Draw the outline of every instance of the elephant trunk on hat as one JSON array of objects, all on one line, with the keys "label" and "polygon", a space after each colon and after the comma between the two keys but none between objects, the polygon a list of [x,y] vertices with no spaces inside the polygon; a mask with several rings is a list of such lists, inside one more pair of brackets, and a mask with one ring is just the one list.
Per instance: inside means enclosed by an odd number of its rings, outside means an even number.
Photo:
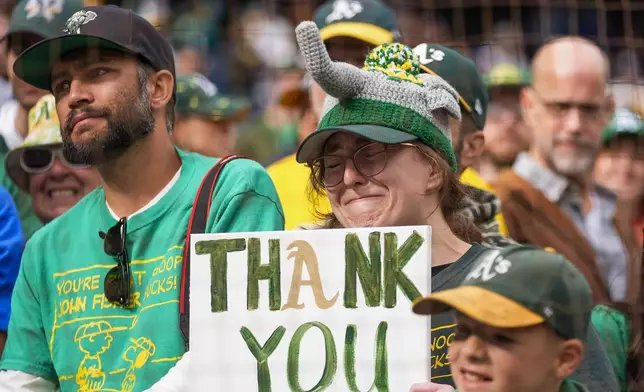
[{"label": "elephant trunk on hat", "polygon": [[295,31],[298,44],[305,60],[307,70],[313,78],[327,94],[340,99],[352,97],[358,95],[367,81],[361,74],[358,68],[346,63],[334,62],[330,59],[318,29],[314,22],[307,21],[298,25]]}]

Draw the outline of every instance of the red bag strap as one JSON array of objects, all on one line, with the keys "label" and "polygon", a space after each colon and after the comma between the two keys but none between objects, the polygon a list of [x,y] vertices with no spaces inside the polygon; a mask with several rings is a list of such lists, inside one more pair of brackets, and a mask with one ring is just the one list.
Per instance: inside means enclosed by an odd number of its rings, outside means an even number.
[{"label": "red bag strap", "polygon": [[204,177],[195,197],[187,230],[184,248],[181,281],[180,306],[180,329],[185,341],[186,351],[189,349],[189,328],[190,306],[189,302],[190,294],[190,240],[191,234],[200,234],[205,232],[213,196],[215,191],[217,180],[221,172],[226,164],[236,159],[250,159],[240,155],[231,155],[221,159],[216,163],[213,166]]}]

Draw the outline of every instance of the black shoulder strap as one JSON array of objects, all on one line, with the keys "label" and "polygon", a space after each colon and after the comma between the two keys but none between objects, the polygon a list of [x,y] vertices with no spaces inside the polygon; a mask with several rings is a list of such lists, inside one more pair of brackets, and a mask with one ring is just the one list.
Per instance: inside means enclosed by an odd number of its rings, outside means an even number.
[{"label": "black shoulder strap", "polygon": [[220,173],[225,165],[233,160],[243,158],[249,159],[239,155],[231,155],[219,160],[209,171],[205,176],[199,188],[195,197],[186,235],[183,260],[181,282],[180,305],[180,327],[186,346],[186,352],[189,348],[189,328],[190,306],[189,302],[190,294],[190,238],[191,234],[200,234],[205,232],[210,210],[212,200],[216,187],[216,183]]}]

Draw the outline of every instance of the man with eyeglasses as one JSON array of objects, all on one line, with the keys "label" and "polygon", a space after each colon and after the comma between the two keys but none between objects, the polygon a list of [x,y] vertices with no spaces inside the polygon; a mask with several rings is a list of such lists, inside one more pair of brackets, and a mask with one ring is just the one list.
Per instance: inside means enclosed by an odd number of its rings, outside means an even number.
[{"label": "man with eyeglasses", "polygon": [[27,243],[13,294],[7,344],[0,363],[0,391],[144,391],[158,381],[186,352],[185,330],[180,322],[179,307],[188,223],[202,222],[204,232],[245,232],[283,230],[284,218],[279,199],[268,174],[258,163],[243,159],[232,160],[221,170],[215,188],[203,190],[211,199],[211,208],[201,208],[193,221],[191,214],[197,190],[217,159],[176,149],[170,136],[174,121],[176,92],[174,59],[170,45],[154,26],[128,9],[111,6],[84,7],[69,18],[60,36],[42,42],[21,53],[14,66],[15,74],[30,84],[52,92],[62,127],[63,155],[68,162],[88,164],[97,169],[102,184],[64,214],[42,228]]},{"label": "man with eyeglasses", "polygon": [[[18,55],[30,46],[44,39],[58,35],[64,27],[66,20],[75,12],[84,6],[82,0],[69,0],[57,2],[46,2],[30,0],[22,0],[17,5],[12,14],[9,29],[1,40],[0,44],[7,46],[7,73],[14,97],[0,106],[0,161],[3,161],[8,151],[15,148],[23,142],[28,133],[28,112],[47,91],[31,85],[16,77],[13,68],[14,63]],[[42,227],[42,223],[32,209],[30,197],[16,185],[4,171],[4,162],[0,162],[0,185],[4,186],[12,195],[20,214],[23,229],[26,239],[30,238],[34,232]]]},{"label": "man with eyeglasses", "polygon": [[46,224],[67,211],[77,203],[87,194],[100,185],[100,180],[97,170],[85,164],[69,162],[63,155],[63,141],[61,137],[61,128],[57,113],[53,95],[49,94],[41,98],[29,112],[28,124],[28,136],[22,144],[8,153],[5,164],[7,173],[16,184],[25,192],[29,193],[31,197],[33,210],[42,222]]},{"label": "man with eyeglasses", "polygon": [[579,37],[564,37],[549,42],[538,51],[532,62],[532,85],[522,91],[521,103],[531,135],[530,151],[519,154],[511,169],[501,172],[494,186],[495,192],[501,199],[504,217],[511,237],[520,242],[553,248],[563,254],[584,272],[591,285],[597,303],[634,303],[641,288],[641,274],[631,226],[616,213],[616,196],[610,191],[595,184],[592,175],[593,165],[602,145],[602,132],[610,121],[614,108],[614,101],[608,88],[610,74],[608,58],[594,43]]},{"label": "man with eyeglasses", "polygon": [[483,77],[488,90],[489,102],[484,130],[485,138],[484,148],[479,167],[479,173],[488,182],[494,181],[501,170],[511,167],[518,154],[528,149],[529,143],[527,132],[522,116],[519,100],[521,89],[530,84],[530,72],[513,64],[499,64],[494,67]]}]

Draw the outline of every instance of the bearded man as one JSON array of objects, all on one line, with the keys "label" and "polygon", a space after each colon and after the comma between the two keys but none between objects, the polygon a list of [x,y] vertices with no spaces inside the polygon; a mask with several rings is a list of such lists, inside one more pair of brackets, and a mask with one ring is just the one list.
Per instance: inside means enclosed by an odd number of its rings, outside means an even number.
[{"label": "bearded man", "polygon": [[[63,152],[66,161],[94,166],[100,175],[101,185],[64,214],[32,236],[26,248],[14,291],[7,343],[0,366],[0,391],[146,390],[168,372],[186,350],[179,320],[180,285],[186,233],[195,196],[203,178],[217,160],[177,149],[170,138],[175,112],[175,67],[170,45],[149,22],[127,9],[111,6],[85,7],[69,19],[62,36],[46,40],[23,52],[14,65],[15,74],[33,86],[53,92],[62,126]],[[284,229],[283,211],[271,179],[258,163],[240,158],[227,164],[219,175],[206,225],[206,232],[242,232]],[[131,369],[121,373],[114,369]]]},{"label": "bearded man", "polygon": [[614,109],[614,101],[608,86],[610,73],[607,56],[593,43],[580,37],[564,37],[552,41],[543,46],[535,56],[532,65],[533,84],[522,91],[521,103],[526,123],[531,133],[530,151],[519,154],[511,169],[501,172],[494,187],[503,207],[503,214],[510,236],[518,242],[553,248],[573,262],[585,275],[591,285],[597,303],[634,303],[641,288],[641,276],[636,247],[633,241],[631,221],[617,213],[616,196],[607,189],[596,185],[593,179],[593,165],[603,143],[602,133],[611,119]]}]

